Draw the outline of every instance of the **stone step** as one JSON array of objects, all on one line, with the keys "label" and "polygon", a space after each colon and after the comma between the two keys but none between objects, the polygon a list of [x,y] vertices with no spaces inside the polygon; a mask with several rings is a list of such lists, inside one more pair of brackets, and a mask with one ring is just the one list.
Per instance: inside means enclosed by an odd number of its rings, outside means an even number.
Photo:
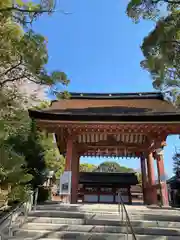
[{"label": "stone step", "polygon": [[[48,231],[58,231],[77,232],[84,232],[103,233],[126,233],[127,231],[127,227],[125,226],[111,226],[97,225],[99,226],[93,225],[80,225],[52,224],[42,224],[28,223],[23,226],[20,231],[23,229],[23,230],[28,232],[30,230],[40,232],[44,230],[45,229]],[[156,235],[175,236],[180,236],[180,229],[175,227],[171,228],[153,227],[145,227],[147,228],[141,227],[133,227],[133,229],[135,233],[136,234],[145,235],[143,234],[152,235]],[[128,227],[129,235],[131,232],[130,227],[129,229]]]},{"label": "stone step", "polygon": [[[53,231],[47,231],[45,230],[40,232],[32,231],[29,230],[28,232],[26,231],[20,231],[16,233],[14,240],[18,240],[22,239],[27,240],[39,239],[37,240],[48,239],[68,239],[89,240],[126,240],[127,238],[127,234],[103,233],[75,232],[67,232],[63,231],[59,232]],[[136,239],[139,240],[153,240],[179,240],[179,236],[163,236],[155,235],[151,236],[147,235],[136,235]],[[134,238],[129,233],[128,240],[134,240]]]},{"label": "stone step", "polygon": [[[56,210],[61,211],[80,212],[78,211],[87,212],[106,212],[111,213],[118,212],[118,205],[95,205],[85,205],[83,204],[79,205],[75,205],[57,204],[46,204],[44,205],[38,205],[36,209],[39,210]],[[150,207],[142,206],[134,206],[126,205],[126,208],[128,212],[135,213],[139,213],[139,211],[143,212],[143,213],[147,212],[154,213],[163,213],[161,212],[168,214],[178,214],[179,212],[179,210],[178,209],[166,208]]]},{"label": "stone step", "polygon": [[[37,238],[31,239],[33,238],[21,238],[17,237],[19,238],[14,237],[11,239],[7,239],[10,240],[37,240]],[[65,239],[60,237],[59,239],[59,237],[57,238],[48,238],[50,237],[46,238],[40,238],[42,237],[38,238],[38,240],[48,240],[46,239],[51,240],[61,240]],[[69,240],[74,240],[74,238],[65,238]]]},{"label": "stone step", "polygon": [[[36,224],[34,225],[42,224],[42,225],[47,223],[48,224],[57,224],[76,225],[103,225],[120,226],[120,224],[124,226],[125,222],[120,223],[119,219],[106,219],[102,218],[98,219],[99,218],[94,219],[90,219],[68,218],[54,218],[38,217],[40,218],[33,217],[29,217],[28,220],[28,224]],[[180,222],[176,222],[160,221],[156,221],[136,220],[132,220],[131,222],[132,226],[137,227],[156,227],[173,228],[180,228]]]},{"label": "stone step", "polygon": [[[110,214],[106,213],[90,213],[84,212],[86,213],[80,212],[70,212],[54,210],[49,211],[45,210],[36,210],[38,211],[33,211],[29,213],[29,216],[36,217],[52,217],[71,218],[78,218],[83,219],[81,218],[90,219],[95,219],[101,217],[104,219],[120,219],[120,217],[119,213]],[[156,214],[147,213],[149,212],[143,214],[142,212],[139,212],[139,214],[128,213],[131,220],[140,220],[159,221],[180,222],[180,214],[166,215],[168,214],[161,213],[154,215]]]},{"label": "stone step", "polygon": [[[45,229],[49,231],[58,231],[77,232],[92,232],[101,233],[99,232],[108,233],[124,233],[128,232],[126,226],[108,226],[98,225],[100,226],[92,225],[79,225],[53,224],[25,224],[22,229],[26,231],[31,230],[37,231],[41,231]],[[178,228],[172,228],[152,227],[145,227],[147,228],[141,227],[133,227],[134,232],[137,234],[143,234],[156,235],[175,236],[180,236],[180,229]],[[129,228],[129,233],[131,233],[130,229]]]},{"label": "stone step", "polygon": [[98,212],[102,213],[100,212],[105,212],[110,214],[113,213],[118,213],[118,206],[115,206],[117,207],[111,209],[111,212],[110,209],[106,208],[100,209],[102,208],[95,208],[80,206],[74,206],[58,205],[40,205],[36,207],[36,210],[47,210],[45,211],[50,210],[50,211],[53,210],[61,211],[74,212]]},{"label": "stone step", "polygon": [[[62,217],[78,218],[91,217],[95,215],[97,214],[96,213],[86,212],[76,212],[72,211],[70,212],[64,211],[52,210],[46,211],[48,210],[38,210],[34,211],[31,211],[29,214],[29,216],[40,217]],[[110,214],[101,212],[103,213],[99,213],[96,215],[102,216],[108,216],[112,218],[120,216],[119,215],[119,213]]]}]

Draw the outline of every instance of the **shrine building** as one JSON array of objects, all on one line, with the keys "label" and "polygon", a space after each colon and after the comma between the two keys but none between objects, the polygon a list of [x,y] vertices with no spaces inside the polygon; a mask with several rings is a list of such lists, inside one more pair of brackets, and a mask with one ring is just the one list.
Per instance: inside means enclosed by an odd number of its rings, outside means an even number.
[{"label": "shrine building", "polygon": [[137,184],[138,184],[138,182],[137,177],[135,173],[122,173],[94,172],[80,172],[79,175],[79,179],[78,200],[84,203],[106,203],[117,204],[119,200],[119,196],[118,196],[117,192],[120,191],[122,199],[125,204],[132,204],[132,200],[131,187]]},{"label": "shrine building", "polygon": [[[97,157],[117,157],[132,158],[127,161],[134,161],[134,158],[139,158],[141,165],[144,204],[157,204],[157,192],[160,192],[161,200],[163,205],[168,205],[168,195],[165,174],[163,155],[163,149],[166,145],[166,139],[168,135],[180,133],[180,112],[170,102],[166,101],[163,94],[155,92],[147,93],[141,93],[112,93],[108,94],[78,93],[70,93],[70,98],[54,101],[48,109],[38,110],[29,110],[29,114],[31,118],[36,120],[37,124],[40,129],[44,129],[48,132],[56,134],[56,140],[61,154],[66,155],[65,171],[71,171],[71,203],[76,203],[78,199],[79,171],[79,160],[81,156]],[[158,177],[158,184],[155,180],[154,160],[156,162]]]}]

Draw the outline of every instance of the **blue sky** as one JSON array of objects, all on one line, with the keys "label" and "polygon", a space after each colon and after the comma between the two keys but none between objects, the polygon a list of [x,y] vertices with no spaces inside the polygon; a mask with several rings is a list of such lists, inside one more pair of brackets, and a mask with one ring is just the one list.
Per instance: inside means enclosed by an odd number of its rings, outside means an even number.
[{"label": "blue sky", "polygon": [[[67,90],[77,92],[126,92],[153,91],[152,84],[150,77],[146,71],[142,70],[139,63],[143,58],[140,48],[143,39],[153,27],[153,23],[145,21],[135,25],[125,14],[125,10],[127,2],[126,0],[61,0],[58,7],[73,14],[65,15],[58,12],[50,16],[42,16],[34,25],[34,29],[48,38],[49,61],[48,66],[49,71],[54,70],[60,70],[67,73],[71,81]],[[168,175],[172,176],[172,156],[174,151],[174,147],[179,141],[178,137],[170,136],[167,141],[168,145],[165,150],[165,165]],[[123,165],[134,168],[140,168],[138,159],[119,159],[118,162]],[[106,159],[103,158],[84,158],[80,161],[98,164]]]}]

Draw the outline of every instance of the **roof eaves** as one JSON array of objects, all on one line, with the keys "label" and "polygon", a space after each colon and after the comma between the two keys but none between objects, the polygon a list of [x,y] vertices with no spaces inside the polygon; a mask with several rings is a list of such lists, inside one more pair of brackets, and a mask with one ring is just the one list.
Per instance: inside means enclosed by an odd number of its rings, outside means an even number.
[{"label": "roof eaves", "polygon": [[125,114],[114,114],[108,115],[102,114],[78,113],[74,114],[67,112],[55,113],[45,112],[41,111],[29,110],[29,115],[31,118],[40,119],[56,120],[75,121],[172,121],[170,122],[180,121],[180,114],[179,112],[171,113],[167,113],[141,114],[131,114],[133,113]]}]

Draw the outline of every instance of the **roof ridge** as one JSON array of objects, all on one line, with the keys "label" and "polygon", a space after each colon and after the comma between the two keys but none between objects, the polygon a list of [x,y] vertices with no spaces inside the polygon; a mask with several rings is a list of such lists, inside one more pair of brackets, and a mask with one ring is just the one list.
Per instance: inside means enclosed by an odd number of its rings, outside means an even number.
[{"label": "roof ridge", "polygon": [[153,91],[151,92],[98,92],[100,93],[96,92],[68,92],[72,95],[95,95],[99,96],[104,95],[110,96],[108,95],[142,95],[140,94],[145,95],[160,95],[163,93],[159,91],[157,92]]},{"label": "roof ridge", "polygon": [[[164,100],[164,96],[162,92],[133,92],[127,93],[129,92],[121,93],[114,92],[104,93],[97,93],[79,92],[69,92],[70,95],[70,99],[157,99]],[[57,101],[56,99],[55,101]]]},{"label": "roof ridge", "polygon": [[[103,100],[107,100],[129,99],[157,99],[161,100],[166,101],[162,92],[143,92],[125,93],[85,93],[69,92],[70,96],[70,98],[67,98],[73,100],[79,99],[84,99],[89,100],[87,99]],[[51,106],[53,102],[58,102],[59,100],[58,98],[57,100],[52,100],[51,102]],[[61,100],[65,100],[67,99],[63,99]]]}]

